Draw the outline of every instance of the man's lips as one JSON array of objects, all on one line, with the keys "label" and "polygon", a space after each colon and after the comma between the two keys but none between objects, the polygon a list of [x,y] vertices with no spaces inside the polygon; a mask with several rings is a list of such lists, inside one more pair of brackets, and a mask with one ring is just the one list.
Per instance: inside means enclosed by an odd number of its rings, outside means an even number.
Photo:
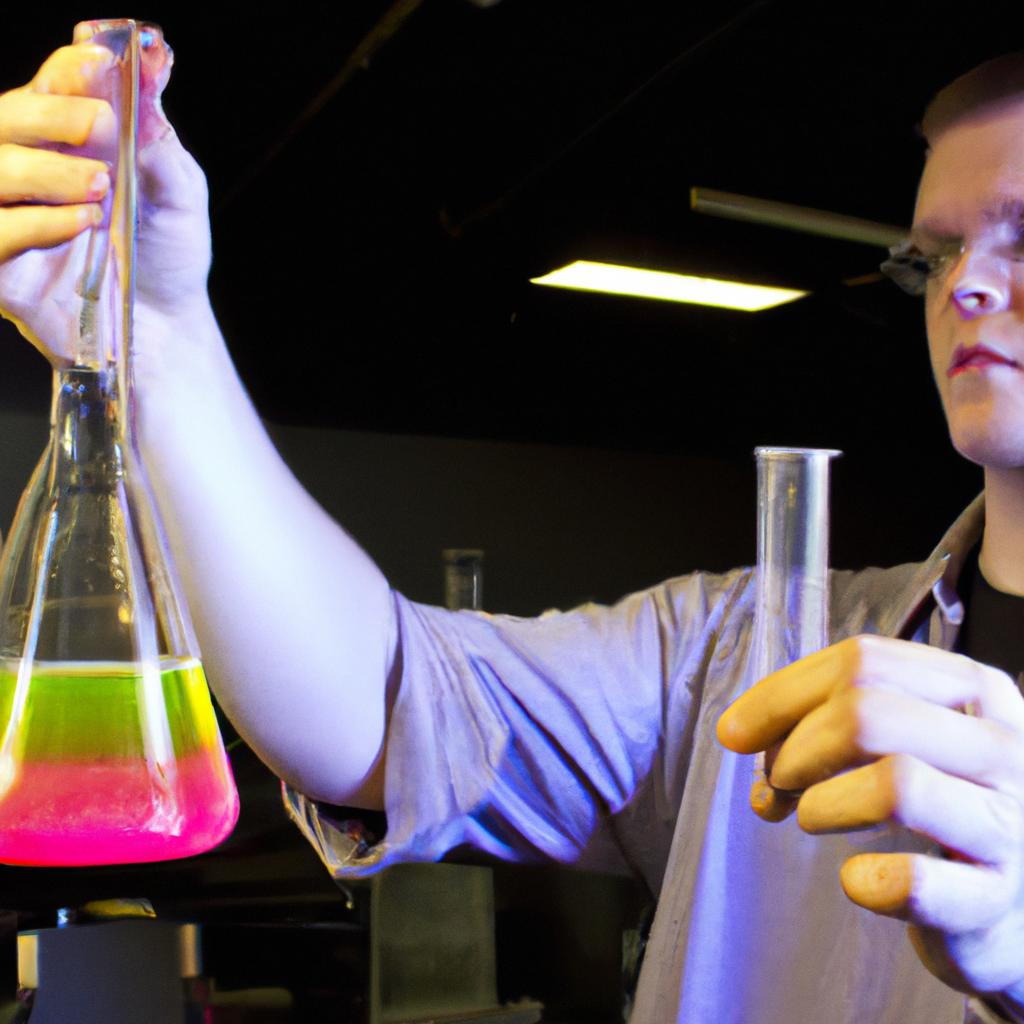
[{"label": "man's lips", "polygon": [[1002,365],[1020,369],[1020,363],[982,344],[970,346],[960,345],[956,348],[946,374],[950,379],[971,370],[979,370],[992,365]]}]

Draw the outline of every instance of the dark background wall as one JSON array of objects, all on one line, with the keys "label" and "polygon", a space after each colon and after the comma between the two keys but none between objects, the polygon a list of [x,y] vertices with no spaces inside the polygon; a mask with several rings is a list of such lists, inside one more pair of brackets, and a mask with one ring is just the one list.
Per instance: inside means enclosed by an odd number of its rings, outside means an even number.
[{"label": "dark background wall", "polygon": [[[906,226],[923,153],[913,127],[933,90],[1007,44],[990,26],[1014,23],[1014,6],[982,1],[969,19],[926,18],[879,0],[839,8],[805,0],[696,4],[641,0],[625,5],[427,0],[396,26],[387,0],[298,3],[285,21],[211,8],[202,20],[160,3],[144,12],[163,24],[177,57],[165,108],[209,177],[214,239],[213,300],[243,379],[296,471],[411,597],[440,599],[440,548],[478,545],[486,550],[488,607],[525,614],[591,597],[604,600],[694,567],[721,568],[753,558],[754,480],[750,451],[757,444],[821,445],[846,450],[835,471],[834,564],[851,566],[923,557],[978,484],[977,474],[950,454],[925,355],[920,306],[876,274],[885,248],[695,214],[687,204],[689,186],[721,189]],[[532,276],[574,258],[595,258],[807,288],[809,297],[758,315],[550,290],[528,283]],[[43,442],[47,368],[7,323],[0,323],[0,529]],[[10,18],[0,89],[28,81],[46,52],[68,40],[81,8],[57,1]]]},{"label": "dark background wall", "polygon": [[[269,424],[270,432],[297,476],[375,558],[394,585],[416,600],[438,603],[443,599],[441,552],[444,547],[479,547],[485,550],[485,604],[488,609],[526,615],[587,600],[612,601],[623,594],[695,568],[720,570],[755,558],[755,474],[752,454],[724,457],[615,451],[606,449],[385,434]],[[948,524],[981,484],[978,473],[951,453],[937,417],[934,445],[915,456],[883,449],[854,449],[834,464],[833,562],[846,568],[924,558]],[[18,497],[47,440],[46,410],[6,412],[0,383],[0,521],[6,534]],[[783,437],[778,443],[799,443],[801,438]]]}]

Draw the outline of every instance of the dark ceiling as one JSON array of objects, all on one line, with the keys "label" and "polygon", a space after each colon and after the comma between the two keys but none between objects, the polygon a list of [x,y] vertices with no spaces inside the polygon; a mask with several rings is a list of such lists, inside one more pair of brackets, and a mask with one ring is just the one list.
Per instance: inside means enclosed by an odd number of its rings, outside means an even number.
[{"label": "dark ceiling", "polygon": [[[212,293],[233,353],[261,412],[280,421],[361,429],[712,453],[744,452],[764,441],[915,452],[942,446],[939,409],[928,380],[918,305],[886,283],[844,284],[873,271],[884,254],[875,248],[698,215],[688,211],[688,188],[701,185],[898,224],[908,219],[921,153],[913,127],[927,96],[952,75],[1007,46],[1020,14],[1010,6],[974,3],[969,21],[951,19],[952,7],[873,2],[841,5],[765,0],[756,4],[507,0],[486,5],[460,0],[345,0],[341,2],[208,7],[201,18],[175,3],[127,12],[161,22],[177,58],[165,106],[210,179],[215,247]],[[540,289],[527,279],[567,259],[590,256],[811,288],[813,296],[772,312],[749,314]],[[19,85],[89,10],[53,3],[5,18],[3,84]],[[48,381],[37,355],[5,336],[3,402],[44,404]]]}]

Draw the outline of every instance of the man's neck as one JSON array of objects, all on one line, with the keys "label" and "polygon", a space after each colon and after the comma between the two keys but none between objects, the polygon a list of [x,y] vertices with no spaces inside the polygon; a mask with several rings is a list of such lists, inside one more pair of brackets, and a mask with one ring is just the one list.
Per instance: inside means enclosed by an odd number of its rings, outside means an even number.
[{"label": "man's neck", "polygon": [[983,575],[989,584],[998,590],[1015,595],[1024,595],[1024,469],[1001,469],[985,468],[985,525],[979,563]]}]

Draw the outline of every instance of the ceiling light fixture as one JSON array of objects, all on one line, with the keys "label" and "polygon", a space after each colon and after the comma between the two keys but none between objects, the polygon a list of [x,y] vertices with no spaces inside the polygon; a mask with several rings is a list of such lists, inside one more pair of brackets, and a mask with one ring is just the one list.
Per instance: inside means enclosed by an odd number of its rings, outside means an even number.
[{"label": "ceiling light fixture", "polygon": [[704,305],[747,311],[759,311],[793,301],[810,293],[804,291],[787,289],[596,262],[579,260],[541,277],[531,279],[532,284]]}]

